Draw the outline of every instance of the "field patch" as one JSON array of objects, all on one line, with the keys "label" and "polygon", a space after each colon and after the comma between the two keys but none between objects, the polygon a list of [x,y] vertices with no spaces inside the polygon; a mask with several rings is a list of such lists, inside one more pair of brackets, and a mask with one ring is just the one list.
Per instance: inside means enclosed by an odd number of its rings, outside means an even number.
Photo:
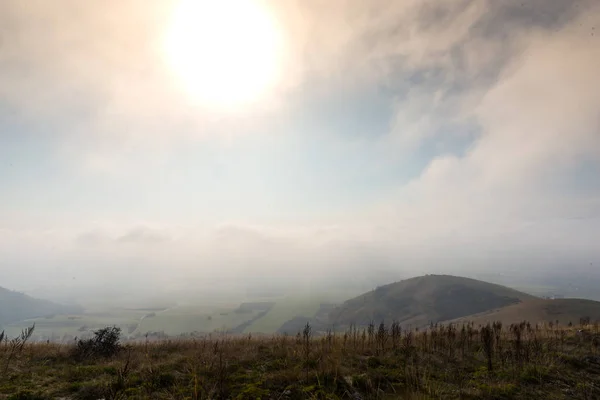
[{"label": "field patch", "polygon": [[140,320],[148,312],[135,310],[112,310],[99,313],[90,313],[78,315],[59,315],[30,319],[10,324],[6,326],[6,333],[10,336],[16,336],[22,330],[35,324],[35,328],[33,340],[69,341],[75,338],[84,336],[94,330],[109,326],[117,326],[121,328],[124,334],[131,332],[136,328]]},{"label": "field patch", "polygon": [[148,332],[162,332],[167,335],[177,335],[196,332],[204,333],[229,331],[250,320],[261,312],[263,308],[244,308],[243,312],[239,312],[239,308],[226,307],[208,308],[193,306],[178,306],[145,318],[141,321],[139,327],[136,332],[143,335]]},{"label": "field patch", "polygon": [[316,314],[320,307],[321,299],[317,297],[310,297],[288,297],[276,300],[275,305],[262,317],[258,319],[248,326],[244,331],[246,333],[254,332],[269,333],[276,333],[282,325],[288,321],[296,317],[306,317],[307,321],[312,318]]}]

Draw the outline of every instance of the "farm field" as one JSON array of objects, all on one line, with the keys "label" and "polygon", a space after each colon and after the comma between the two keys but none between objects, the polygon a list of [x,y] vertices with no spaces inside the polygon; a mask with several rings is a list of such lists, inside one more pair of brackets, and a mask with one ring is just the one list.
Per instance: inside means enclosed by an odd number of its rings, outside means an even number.
[{"label": "farm field", "polygon": [[275,333],[287,322],[297,317],[305,317],[307,320],[312,319],[319,310],[322,303],[332,303],[341,304],[344,300],[357,294],[354,290],[332,290],[328,292],[316,292],[294,293],[279,299],[274,300],[276,304],[273,307],[266,315],[258,319],[243,331],[246,333],[254,332],[271,333]]},{"label": "farm field", "polygon": [[122,328],[124,333],[128,333],[132,327],[137,325],[141,318],[148,313],[148,311],[136,310],[127,310],[117,309],[115,310],[108,310],[101,312],[91,312],[79,315],[57,315],[50,317],[45,317],[32,319],[21,321],[7,325],[5,330],[8,335],[15,336],[24,329],[35,323],[35,329],[34,340],[59,339],[65,336],[81,336],[84,332],[114,325]]},{"label": "farm field", "polygon": [[145,318],[140,322],[139,327],[136,332],[143,334],[146,332],[163,332],[167,335],[179,335],[184,333],[199,332],[227,331],[232,329],[255,317],[261,311],[253,310],[244,313],[236,312],[237,306],[211,308],[199,306],[192,306],[188,305],[175,307],[158,313],[154,316]]},{"label": "farm field", "polygon": [[[29,319],[9,324],[4,329],[9,336],[17,336],[22,330],[35,324],[35,333],[32,339],[38,341],[48,340],[62,342],[71,340],[75,337],[80,337],[93,331],[108,326],[116,326],[121,328],[126,338],[142,337],[147,333],[154,334],[159,333],[170,336],[178,336],[183,334],[195,332],[208,333],[218,331],[230,331],[239,326],[265,314],[272,305],[259,307],[255,309],[246,307],[242,312],[239,304],[203,305],[196,305],[188,304],[164,309],[122,309],[96,310],[82,314],[66,315],[59,315]],[[285,305],[284,311],[293,312],[296,310]],[[286,314],[279,312],[278,317],[285,320]]]},{"label": "farm field", "polygon": [[297,316],[303,316],[311,319],[319,309],[320,301],[318,298],[295,297],[288,297],[276,301],[272,309],[264,316],[258,319],[243,331],[246,333],[254,332],[271,333],[275,333],[284,323]]}]

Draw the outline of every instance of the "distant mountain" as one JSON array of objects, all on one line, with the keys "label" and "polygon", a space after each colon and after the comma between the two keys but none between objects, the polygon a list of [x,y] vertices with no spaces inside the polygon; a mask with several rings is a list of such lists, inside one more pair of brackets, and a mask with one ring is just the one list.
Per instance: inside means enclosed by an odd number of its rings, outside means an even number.
[{"label": "distant mountain", "polygon": [[427,275],[406,280],[379,287],[374,290],[347,301],[329,313],[330,323],[338,327],[352,324],[365,325],[372,321],[377,324],[382,321],[389,323],[396,321],[405,326],[418,327],[433,323],[454,319],[488,311],[535,299],[535,297],[506,287],[473,279],[446,275]]},{"label": "distant mountain", "polygon": [[32,318],[49,316],[54,314],[77,313],[84,311],[75,306],[65,306],[43,300],[36,299],[21,293],[13,291],[0,287],[0,327],[6,324]]}]

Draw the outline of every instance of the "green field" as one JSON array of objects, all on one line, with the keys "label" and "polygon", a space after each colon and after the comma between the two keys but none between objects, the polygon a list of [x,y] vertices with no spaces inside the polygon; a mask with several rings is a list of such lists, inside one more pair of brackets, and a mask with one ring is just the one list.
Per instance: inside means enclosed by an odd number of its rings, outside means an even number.
[{"label": "green field", "polygon": [[17,336],[22,330],[35,324],[35,331],[34,340],[60,340],[66,336],[79,337],[88,332],[108,326],[116,326],[121,327],[124,335],[129,337],[140,336],[153,332],[161,332],[170,336],[175,336],[186,333],[197,332],[209,332],[230,330],[254,318],[260,314],[260,309],[242,313],[235,312],[239,305],[185,305],[162,310],[131,310],[117,309],[91,312],[80,315],[60,315],[44,318],[38,318],[21,321],[7,325],[4,329],[9,336]]},{"label": "green field", "polygon": [[242,327],[244,333],[254,332],[259,333],[274,333],[286,322],[299,316],[311,318],[318,312],[321,303],[338,301],[348,295],[347,293],[327,293],[321,294],[295,293],[279,299],[261,298],[245,299],[249,302],[274,302],[275,304],[266,314],[261,316],[262,310],[258,309],[242,313],[234,311],[241,305],[239,303],[223,302],[206,302],[199,304],[184,304],[165,309],[94,309],[80,315],[59,315],[47,318],[30,319],[11,324],[5,327],[9,336],[17,336],[19,332],[35,323],[36,327],[34,339],[41,340],[59,340],[67,336],[78,337],[100,328],[114,325],[122,328],[123,334],[130,338],[143,336],[147,333],[162,333],[169,336],[176,336],[187,333],[198,332],[208,333],[218,331],[231,330],[251,320],[250,326]]},{"label": "green field", "polygon": [[235,307],[195,306],[181,306],[161,311],[135,310],[127,310],[119,309],[75,315],[59,315],[48,318],[39,318],[26,320],[11,324],[6,327],[7,335],[16,336],[19,332],[35,323],[35,339],[60,338],[65,335],[80,336],[85,332],[113,325],[121,327],[125,335],[142,335],[148,332],[163,332],[168,335],[177,335],[194,331],[207,332],[233,328],[242,323],[253,318],[258,312],[239,314],[234,312]]},{"label": "green field", "polygon": [[48,318],[39,318],[22,321],[16,323],[10,324],[6,327],[6,333],[11,336],[15,336],[23,329],[30,326],[35,323],[35,333],[34,338],[60,338],[65,335],[80,336],[83,332],[109,326],[115,325],[121,327],[125,333],[128,332],[128,328],[137,324],[144,315],[148,314],[148,311],[126,310],[109,310],[111,311],[89,313],[81,315],[59,315]]},{"label": "green field", "polygon": [[277,300],[272,309],[264,316],[258,319],[243,331],[246,333],[253,332],[270,333],[274,333],[286,322],[297,316],[303,316],[310,318],[314,316],[318,310],[321,302],[321,298],[301,297],[285,297],[287,298]]},{"label": "green field", "polygon": [[259,313],[256,311],[249,313],[236,313],[234,310],[238,307],[227,307],[211,308],[195,306],[181,306],[157,313],[155,317],[145,318],[141,321],[137,332],[143,333],[150,332],[163,332],[168,335],[178,335],[183,333],[198,332],[209,332],[229,330],[255,317]]}]

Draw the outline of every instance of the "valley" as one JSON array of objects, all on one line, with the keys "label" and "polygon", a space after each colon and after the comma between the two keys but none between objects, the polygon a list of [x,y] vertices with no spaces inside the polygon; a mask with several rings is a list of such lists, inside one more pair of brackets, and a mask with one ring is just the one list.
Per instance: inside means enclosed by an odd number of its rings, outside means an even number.
[{"label": "valley", "polygon": [[[265,298],[257,296],[241,303],[207,300],[199,304],[191,302],[148,308],[118,308],[64,309],[75,312],[66,313],[57,305],[55,309],[40,308],[38,317],[4,322],[1,327],[12,337],[33,324],[37,327],[31,340],[65,343],[91,335],[93,331],[108,326],[120,327],[125,341],[134,341],[219,334],[237,335],[244,334],[297,334],[308,321],[317,335],[330,330],[341,332],[352,326],[364,327],[370,324],[398,322],[403,328],[422,328],[434,323],[462,323],[470,321],[480,324],[496,321],[514,323],[524,319],[535,322],[577,323],[583,317],[600,320],[600,303],[583,299],[545,299],[499,285],[473,279],[444,275],[427,275],[380,286],[373,290],[354,297],[348,291],[346,301],[342,292],[316,294],[297,292],[287,296]],[[25,304],[52,304],[28,298]]]}]

